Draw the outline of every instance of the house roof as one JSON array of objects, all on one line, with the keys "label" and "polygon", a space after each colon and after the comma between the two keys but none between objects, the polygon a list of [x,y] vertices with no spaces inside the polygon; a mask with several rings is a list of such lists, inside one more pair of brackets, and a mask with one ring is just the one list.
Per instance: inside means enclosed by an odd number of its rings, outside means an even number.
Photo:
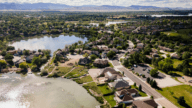
[{"label": "house roof", "polygon": [[120,81],[116,81],[111,83],[114,88],[127,87],[129,86],[129,83],[127,81],[123,80],[118,80]]},{"label": "house roof", "polygon": [[107,68],[102,69],[100,73],[100,75],[104,75],[106,72],[110,72],[112,74],[120,74],[114,70],[114,69],[110,67],[105,67]]},{"label": "house roof", "polygon": [[138,100],[140,101],[133,101],[133,103],[136,107],[137,105],[137,108],[155,108],[159,105],[152,99],[148,100],[142,101]]},{"label": "house roof", "polygon": [[126,96],[125,94],[122,100],[123,101],[127,101],[134,100],[132,97],[132,96],[126,94]]},{"label": "house roof", "polygon": [[85,65],[91,62],[91,60],[89,58],[85,57],[86,58],[82,58],[79,60],[79,64],[84,65]]},{"label": "house roof", "polygon": [[108,64],[108,60],[97,59],[93,62],[96,64]]},{"label": "house roof", "polygon": [[135,89],[127,89],[128,93],[137,93],[139,92]]}]

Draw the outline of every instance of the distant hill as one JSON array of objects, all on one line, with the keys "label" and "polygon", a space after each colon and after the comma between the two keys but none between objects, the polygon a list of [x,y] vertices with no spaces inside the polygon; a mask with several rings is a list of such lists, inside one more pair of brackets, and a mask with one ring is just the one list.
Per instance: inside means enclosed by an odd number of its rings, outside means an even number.
[{"label": "distant hill", "polygon": [[[139,10],[154,11],[152,10],[156,11],[167,10],[173,10],[170,8],[166,7],[162,8],[162,7],[151,6],[147,6],[133,5],[128,7],[120,6],[103,5],[101,6],[90,5],[76,6],[71,6],[63,4],[46,3],[32,3],[34,4],[26,3],[21,4],[17,3],[0,3],[0,10],[65,10],[70,11],[68,10],[79,11],[98,11],[96,10],[103,11],[135,11],[133,10],[137,11]],[[174,8],[177,9],[183,9],[185,8],[181,8],[177,7],[179,8]]]}]

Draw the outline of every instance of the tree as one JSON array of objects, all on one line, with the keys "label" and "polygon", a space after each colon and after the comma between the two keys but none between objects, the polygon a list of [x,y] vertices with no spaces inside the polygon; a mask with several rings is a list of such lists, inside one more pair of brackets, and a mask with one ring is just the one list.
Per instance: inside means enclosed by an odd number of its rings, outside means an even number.
[{"label": "tree", "polygon": [[8,63],[4,60],[0,60],[0,68],[5,68],[7,64]]},{"label": "tree", "polygon": [[159,69],[151,69],[150,74],[152,77],[157,77],[159,73],[158,70]]},{"label": "tree", "polygon": [[4,49],[1,53],[2,56],[5,56],[7,54],[5,50]]},{"label": "tree", "polygon": [[94,60],[98,57],[94,54],[92,54],[91,56],[90,54],[90,59],[93,60]]},{"label": "tree", "polygon": [[155,80],[153,81],[151,86],[154,88],[157,88],[157,84]]},{"label": "tree", "polygon": [[41,76],[45,76],[49,74],[48,73],[46,70],[42,70],[40,74]]},{"label": "tree", "polygon": [[111,59],[117,54],[115,52],[111,50],[111,52],[110,50],[107,54],[107,56],[110,60]]},{"label": "tree", "polygon": [[148,76],[147,81],[147,83],[150,83],[150,78]]},{"label": "tree", "polygon": [[27,64],[24,62],[19,64],[19,68],[23,69],[27,69]]},{"label": "tree", "polygon": [[190,57],[190,53],[188,52],[184,52],[183,56],[182,54],[182,59],[189,59]]},{"label": "tree", "polygon": [[12,60],[13,59],[13,55],[12,55],[8,53],[9,54],[6,54],[4,58],[5,58],[5,60],[11,59]]},{"label": "tree", "polygon": [[184,68],[183,71],[184,76],[185,75],[189,75],[189,69],[188,68]]},{"label": "tree", "polygon": [[39,57],[35,57],[32,59],[32,63],[33,65],[37,65],[39,68],[41,65],[41,61]]},{"label": "tree", "polygon": [[84,57],[88,57],[89,55],[90,54],[86,53],[82,56]]},{"label": "tree", "polygon": [[23,55],[29,55],[29,50],[24,50],[23,53]]},{"label": "tree", "polygon": [[140,84],[138,90],[141,91],[142,91],[142,86]]},{"label": "tree", "polygon": [[122,46],[117,46],[116,48],[119,50],[123,49],[122,48]]},{"label": "tree", "polygon": [[134,83],[135,88],[136,87],[136,83]]},{"label": "tree", "polygon": [[181,105],[185,105],[186,104],[185,101],[184,96],[180,96],[177,100],[177,102]]}]

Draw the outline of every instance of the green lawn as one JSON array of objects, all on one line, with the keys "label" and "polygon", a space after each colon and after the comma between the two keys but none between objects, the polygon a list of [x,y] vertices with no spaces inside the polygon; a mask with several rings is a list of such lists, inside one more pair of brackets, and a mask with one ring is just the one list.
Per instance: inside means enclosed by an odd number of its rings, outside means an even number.
[{"label": "green lawn", "polygon": [[162,88],[162,91],[160,90],[157,91],[160,93],[169,100],[173,103],[180,108],[185,108],[185,107],[178,104],[177,102],[177,98],[181,97],[179,96],[184,96],[184,98],[187,104],[191,107],[192,107],[192,87],[188,85],[181,85],[177,86],[171,87]]},{"label": "green lawn", "polygon": [[108,63],[109,65],[109,67],[113,68],[114,66],[113,67],[112,63]]},{"label": "green lawn", "polygon": [[56,69],[57,72],[59,76],[62,76],[69,72],[72,68],[73,67],[58,67],[58,69]]},{"label": "green lawn", "polygon": [[84,76],[86,77],[74,79],[74,81],[75,81],[79,84],[80,84],[93,81],[91,76]]},{"label": "green lawn", "polygon": [[137,91],[138,91],[140,96],[142,97],[146,97],[147,95],[145,92],[141,91],[138,90],[138,87],[136,87],[133,85],[132,84],[131,89],[137,89]]},{"label": "green lawn", "polygon": [[90,89],[94,91],[98,94],[102,94],[102,93],[98,87],[97,86],[95,82],[91,82],[93,83],[84,84],[83,87],[88,90]]},{"label": "green lawn", "polygon": [[184,61],[176,59],[173,59],[174,65],[173,63],[173,68],[175,68]]},{"label": "green lawn", "polygon": [[108,96],[104,96],[104,97],[111,106],[112,107],[114,107],[116,105],[116,101],[114,99],[114,95],[110,95]]},{"label": "green lawn", "polygon": [[50,68],[49,66],[48,73],[52,72],[52,71],[54,68],[54,66],[51,66]]},{"label": "green lawn", "polygon": [[77,78],[83,75],[88,73],[88,70],[86,69],[83,68],[85,67],[76,67],[76,69],[75,69],[64,77],[73,78]]},{"label": "green lawn", "polygon": [[103,94],[107,94],[112,92],[112,90],[108,87],[107,83],[106,85],[99,85],[98,87],[101,91]]},{"label": "green lawn", "polygon": [[179,36],[179,33],[174,32],[170,31],[171,32],[162,32],[168,36]]}]

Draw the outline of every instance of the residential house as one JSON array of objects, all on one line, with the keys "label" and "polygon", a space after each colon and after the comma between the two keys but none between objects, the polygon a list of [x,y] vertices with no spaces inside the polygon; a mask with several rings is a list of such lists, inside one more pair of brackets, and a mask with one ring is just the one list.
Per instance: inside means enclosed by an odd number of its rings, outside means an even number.
[{"label": "residential house", "polygon": [[34,56],[35,55],[32,55],[28,56],[24,59],[26,59],[26,62],[31,63]]},{"label": "residential house", "polygon": [[86,58],[81,58],[78,63],[80,65],[86,65],[92,62],[91,61],[89,58],[85,57]]},{"label": "residential house", "polygon": [[134,100],[134,99],[131,95],[127,94],[125,94],[122,98],[116,97],[115,98],[116,102],[119,103],[123,103],[128,104],[133,102]]},{"label": "residential house", "polygon": [[103,69],[100,71],[99,77],[105,77],[105,81],[107,82],[108,81],[113,81],[121,78],[123,76],[121,75],[120,74],[120,73],[116,71],[112,68],[111,67],[107,67]]},{"label": "residential house", "polygon": [[104,68],[108,66],[109,64],[108,65],[108,60],[96,59],[93,63],[93,64],[95,67]]},{"label": "residential house", "polygon": [[116,96],[119,96],[117,97],[121,98],[125,95],[127,94],[133,97],[138,96],[139,92],[135,89],[123,89],[115,92]]},{"label": "residential house", "polygon": [[116,53],[120,52],[115,48],[112,48],[110,49]]},{"label": "residential house", "polygon": [[151,60],[152,60],[152,57],[150,55],[146,55],[147,58]]},{"label": "residential house", "polygon": [[142,100],[133,101],[133,103],[132,108],[157,108],[158,106],[158,104],[152,99],[147,100],[141,101]]},{"label": "residential house", "polygon": [[101,55],[102,58],[107,58],[107,55],[108,51],[103,51]]},{"label": "residential house", "polygon": [[79,48],[75,49],[76,54],[79,50],[80,52],[81,53],[83,49],[82,48]]},{"label": "residential house", "polygon": [[150,55],[153,57],[159,57],[159,54],[151,52]]},{"label": "residential house", "polygon": [[99,56],[100,56],[100,55],[99,51],[91,51],[91,55],[92,54]]},{"label": "residential house", "polygon": [[38,57],[39,56],[41,55],[42,57],[44,55],[43,52],[36,52],[34,55]]},{"label": "residential house", "polygon": [[89,50],[84,50],[83,49],[82,54],[88,53],[87,54],[91,55],[91,52],[93,51]]},{"label": "residential house", "polygon": [[175,53],[171,55],[171,58],[176,59],[180,59],[182,57]]},{"label": "residential house", "polygon": [[144,48],[144,44],[142,43],[138,43],[137,45],[137,49],[142,50]]},{"label": "residential house", "polygon": [[109,87],[117,89],[122,88],[129,88],[130,87],[128,82],[122,79],[115,81],[111,83],[107,83],[109,84]]},{"label": "residential house", "polygon": [[9,53],[13,55],[16,54],[16,50],[10,50],[6,52]]}]

